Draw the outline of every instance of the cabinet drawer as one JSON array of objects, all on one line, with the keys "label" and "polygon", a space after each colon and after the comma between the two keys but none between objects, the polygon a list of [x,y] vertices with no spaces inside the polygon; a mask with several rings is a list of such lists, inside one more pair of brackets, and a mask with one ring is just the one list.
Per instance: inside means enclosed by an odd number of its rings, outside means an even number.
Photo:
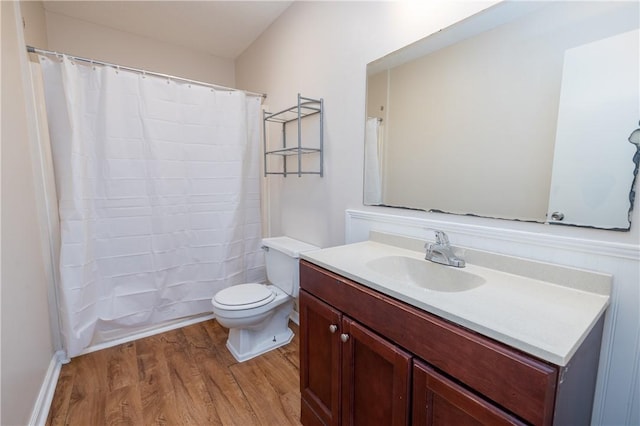
[{"label": "cabinet drawer", "polygon": [[525,354],[414,307],[304,261],[300,262],[300,280],[302,288],[390,340],[499,405],[530,423],[538,425],[552,424],[557,374],[557,367],[540,361]]}]

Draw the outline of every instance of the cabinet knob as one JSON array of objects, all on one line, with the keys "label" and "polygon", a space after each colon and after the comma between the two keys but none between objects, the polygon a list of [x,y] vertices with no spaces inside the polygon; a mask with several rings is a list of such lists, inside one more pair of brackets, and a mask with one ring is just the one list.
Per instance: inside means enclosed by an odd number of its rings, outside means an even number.
[{"label": "cabinet knob", "polygon": [[332,333],[335,333],[336,332],[338,328],[337,325],[333,324],[332,323],[329,327],[329,331]]},{"label": "cabinet knob", "polygon": [[340,338],[342,342],[347,342],[349,338],[349,335],[347,334],[342,334],[341,333]]}]

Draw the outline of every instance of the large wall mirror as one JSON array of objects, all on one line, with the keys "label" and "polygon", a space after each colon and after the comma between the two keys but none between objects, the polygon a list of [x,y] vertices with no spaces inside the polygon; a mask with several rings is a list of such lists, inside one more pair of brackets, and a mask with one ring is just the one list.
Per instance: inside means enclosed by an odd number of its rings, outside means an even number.
[{"label": "large wall mirror", "polygon": [[502,2],[437,33],[367,65],[367,112],[365,154],[365,204],[390,206],[468,215],[629,231],[634,182],[640,155],[640,2],[614,1]]}]

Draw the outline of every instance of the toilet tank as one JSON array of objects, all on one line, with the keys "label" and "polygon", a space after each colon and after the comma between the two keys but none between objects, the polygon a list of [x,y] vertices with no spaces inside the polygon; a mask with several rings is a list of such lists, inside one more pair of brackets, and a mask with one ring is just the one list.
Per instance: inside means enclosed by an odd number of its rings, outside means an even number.
[{"label": "toilet tank", "polygon": [[287,237],[283,237],[263,238],[262,243],[265,253],[265,263],[268,281],[282,290],[291,296],[297,297],[299,289],[299,259],[300,253],[320,249],[310,244]]}]

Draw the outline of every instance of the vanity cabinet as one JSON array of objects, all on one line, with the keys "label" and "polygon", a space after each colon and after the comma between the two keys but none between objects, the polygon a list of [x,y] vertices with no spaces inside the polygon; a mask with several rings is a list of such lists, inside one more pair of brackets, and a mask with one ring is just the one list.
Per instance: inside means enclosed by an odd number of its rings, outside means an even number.
[{"label": "vanity cabinet", "polygon": [[455,425],[478,424],[525,424],[540,425],[563,424],[589,424],[603,320],[599,322],[573,358],[571,369],[546,362],[315,265],[302,259],[300,265],[300,324],[301,420],[304,425],[373,424]]},{"label": "vanity cabinet", "polygon": [[302,289],[300,293],[300,327],[301,391],[302,397],[301,420],[304,425],[367,425],[382,424],[400,426],[409,424],[409,407],[411,364],[412,356],[408,353]]}]

